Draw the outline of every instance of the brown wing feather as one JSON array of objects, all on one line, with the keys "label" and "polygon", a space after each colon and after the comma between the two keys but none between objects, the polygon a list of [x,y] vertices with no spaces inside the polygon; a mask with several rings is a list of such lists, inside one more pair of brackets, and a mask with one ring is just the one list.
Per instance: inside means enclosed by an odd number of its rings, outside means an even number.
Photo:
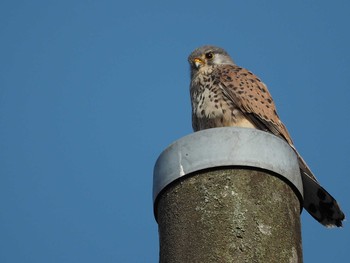
[{"label": "brown wing feather", "polygon": [[255,75],[246,69],[232,65],[224,65],[214,73],[221,84],[225,95],[231,99],[241,110],[246,116],[250,120],[260,129],[263,130],[268,131],[286,140],[289,144],[293,145],[292,140],[286,128],[280,120],[276,111],[276,108],[272,98],[265,84]]}]

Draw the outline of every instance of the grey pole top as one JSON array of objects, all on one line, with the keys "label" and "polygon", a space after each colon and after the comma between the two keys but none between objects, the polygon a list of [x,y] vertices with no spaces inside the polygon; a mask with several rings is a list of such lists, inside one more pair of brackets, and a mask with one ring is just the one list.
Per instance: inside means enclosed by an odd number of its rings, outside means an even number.
[{"label": "grey pole top", "polygon": [[225,127],[219,128],[208,129],[193,133],[176,141],[163,151],[159,157],[154,167],[153,184],[153,201],[155,201],[159,193],[168,185],[177,179],[193,172],[208,168],[228,166],[242,166],[259,168],[271,171],[278,174],[292,184],[299,192],[303,197],[303,186],[298,163],[296,155],[289,145],[283,140],[271,134],[255,129],[231,127]]}]

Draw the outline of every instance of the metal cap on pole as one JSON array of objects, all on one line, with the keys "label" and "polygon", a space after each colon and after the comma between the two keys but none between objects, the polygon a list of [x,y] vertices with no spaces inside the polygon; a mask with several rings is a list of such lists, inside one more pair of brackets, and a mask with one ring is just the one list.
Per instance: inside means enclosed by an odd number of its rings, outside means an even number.
[{"label": "metal cap on pole", "polygon": [[229,127],[203,130],[187,136],[171,144],[159,157],[154,168],[153,189],[154,211],[159,227],[160,249],[160,262],[302,262],[300,215],[303,192],[303,187],[296,155],[287,143],[277,137],[265,132],[254,129]]}]

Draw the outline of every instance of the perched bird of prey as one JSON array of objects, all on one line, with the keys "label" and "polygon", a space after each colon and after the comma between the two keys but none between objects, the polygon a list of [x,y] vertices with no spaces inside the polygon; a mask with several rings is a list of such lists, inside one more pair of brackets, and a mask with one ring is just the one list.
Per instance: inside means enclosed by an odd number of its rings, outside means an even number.
[{"label": "perched bird of prey", "polygon": [[304,193],[304,208],[318,221],[322,224],[329,227],[334,226],[340,227],[345,216],[338,205],[336,200],[323,188],[322,188],[310,169],[294,147],[292,140],[286,128],[277,114],[274,102],[266,86],[259,78],[249,71],[236,65],[226,51],[221,48],[213,46],[203,46],[193,51],[188,58],[191,70],[191,79],[190,90],[192,109],[192,123],[194,131],[217,127],[233,126],[254,128],[271,133],[285,140],[293,149],[297,155],[303,183]]}]

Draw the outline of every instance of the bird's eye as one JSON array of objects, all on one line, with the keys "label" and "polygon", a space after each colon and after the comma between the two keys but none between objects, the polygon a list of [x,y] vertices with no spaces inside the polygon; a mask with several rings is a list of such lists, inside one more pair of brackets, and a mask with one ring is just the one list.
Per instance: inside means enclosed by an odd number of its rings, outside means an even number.
[{"label": "bird's eye", "polygon": [[208,59],[212,59],[214,56],[212,52],[209,52],[205,54],[205,57]]}]

